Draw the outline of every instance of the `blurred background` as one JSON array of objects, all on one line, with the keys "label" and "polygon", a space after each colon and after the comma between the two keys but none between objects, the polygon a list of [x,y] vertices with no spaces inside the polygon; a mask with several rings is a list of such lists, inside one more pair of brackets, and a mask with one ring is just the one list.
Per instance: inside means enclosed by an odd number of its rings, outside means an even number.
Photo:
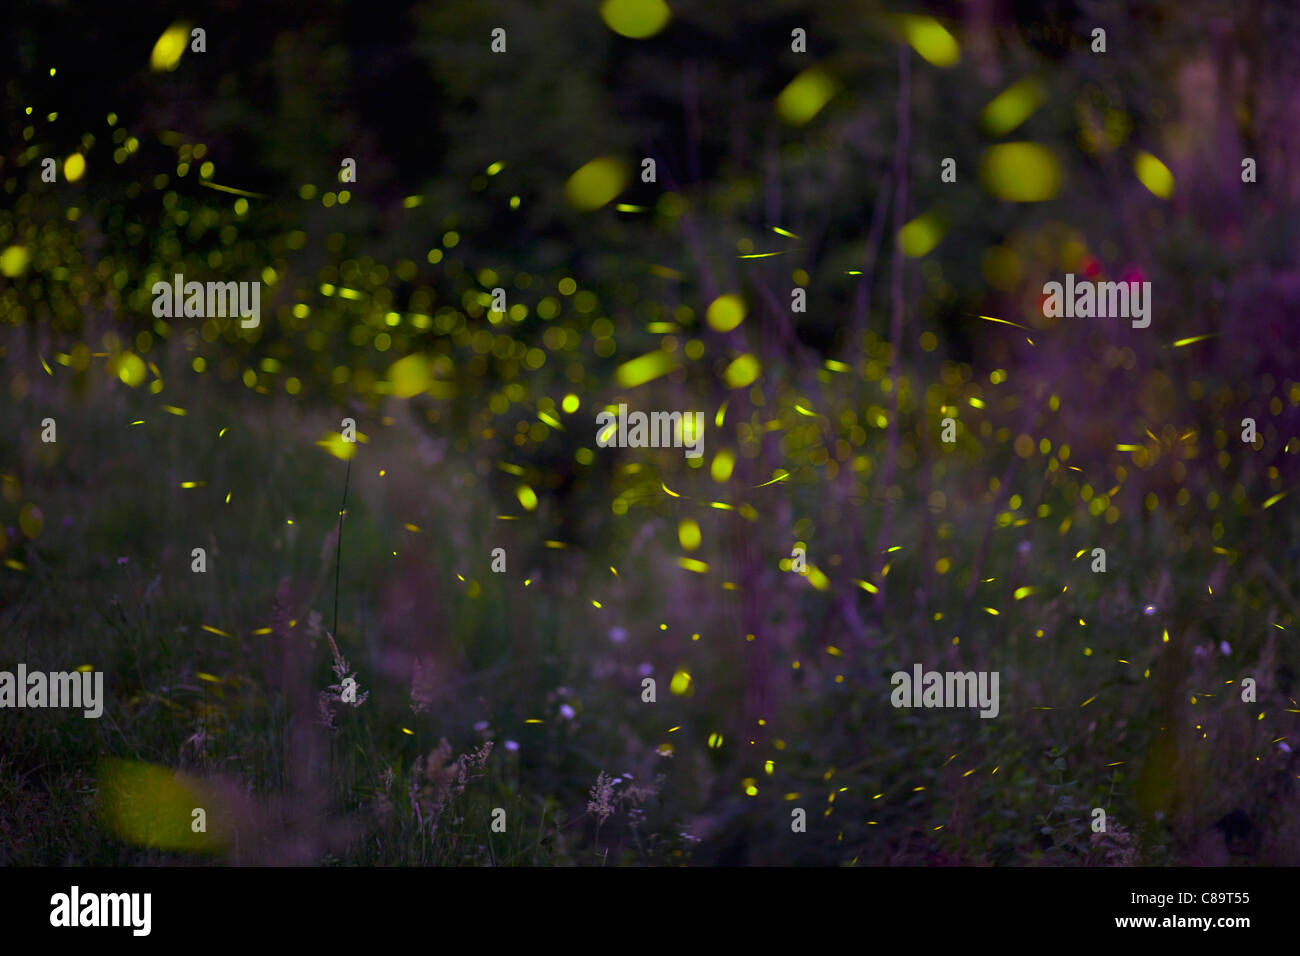
[{"label": "blurred background", "polygon": [[[5,69],[0,185],[0,669],[103,671],[108,700],[100,721],[70,710],[0,710],[0,864],[961,865],[1300,864],[1294,752],[1300,388],[1296,203],[1300,190],[1300,15],[1281,3],[694,2],[674,0],[259,4],[16,3],[0,41]],[[890,707],[890,674],[913,667],[1000,673],[1000,715]],[[1066,276],[1151,283],[1151,321],[1043,317],[1043,285]],[[703,450],[598,447],[595,414],[621,402],[631,409],[704,412]],[[152,286],[180,273],[189,281],[261,281],[261,320],[154,315]],[[349,674],[365,700],[338,699]]]}]

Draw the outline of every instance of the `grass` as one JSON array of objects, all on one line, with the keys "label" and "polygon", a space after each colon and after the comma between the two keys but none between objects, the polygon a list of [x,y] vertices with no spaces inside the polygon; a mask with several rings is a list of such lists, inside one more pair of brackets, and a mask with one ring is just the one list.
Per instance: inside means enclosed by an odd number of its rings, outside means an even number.
[{"label": "grass", "polygon": [[[1201,502],[1218,487],[1222,508],[1143,504],[1160,471],[1132,469],[1112,497],[1122,521],[1090,507],[1062,449],[1019,457],[1006,441],[975,439],[981,418],[963,420],[964,439],[928,470],[917,466],[916,435],[970,384],[956,383],[921,416],[910,388],[901,404],[905,438],[892,491],[872,485],[871,468],[890,437],[875,429],[837,480],[805,465],[787,481],[741,494],[756,516],[702,506],[708,486],[677,463],[595,477],[568,502],[549,491],[535,514],[520,513],[511,493],[517,480],[444,443],[399,402],[358,419],[368,438],[348,465],[314,444],[337,427],[336,415],[249,392],[171,380],[167,402],[90,373],[72,389],[31,376],[26,393],[0,411],[7,517],[34,501],[44,518],[37,535],[12,534],[0,583],[2,659],[49,671],[87,664],[105,672],[109,704],[98,722],[64,711],[0,711],[0,864],[302,863],[357,865],[880,864],[1082,864],[1297,861],[1294,760],[1288,745],[1294,705],[1294,510],[1263,511],[1260,482],[1234,497],[1230,478],[1191,458],[1185,482]],[[919,661],[928,668],[999,670],[1002,714],[891,708],[889,675]],[[810,425],[792,412],[783,461],[805,460],[845,398],[834,380],[799,393],[823,416]],[[336,641],[368,700],[334,707],[334,732],[318,725],[319,691],[335,681],[328,639],[338,586]],[[699,517],[709,574],[690,574],[676,566],[678,518]],[[1264,838],[1224,860],[1213,823],[1241,809]],[[110,760],[175,769],[173,781],[129,787]],[[801,540],[828,587],[776,565]],[[881,501],[893,499],[890,540],[878,558],[860,546],[880,533]],[[606,481],[634,507],[619,521],[592,494]],[[609,816],[588,812],[601,773],[616,777]],[[117,821],[104,809],[128,790],[139,820]],[[49,413],[58,420],[58,444],[43,445],[33,424]],[[188,830],[190,803],[208,810],[208,833]],[[1081,462],[1101,493],[1113,464]],[[1243,703],[1238,688],[1246,675],[1258,682],[1258,703]],[[1107,573],[1093,573],[1091,546],[1106,544]],[[506,548],[507,572],[490,572],[492,548]],[[193,547],[206,548],[207,572],[191,571]],[[645,675],[657,681],[656,702],[641,699]],[[763,477],[769,453],[761,448],[749,477]],[[1096,807],[1106,810],[1107,833],[1092,832]],[[411,701],[415,660],[427,684]],[[805,811],[807,832],[792,831],[793,810]],[[335,530],[347,485],[343,540]]]}]

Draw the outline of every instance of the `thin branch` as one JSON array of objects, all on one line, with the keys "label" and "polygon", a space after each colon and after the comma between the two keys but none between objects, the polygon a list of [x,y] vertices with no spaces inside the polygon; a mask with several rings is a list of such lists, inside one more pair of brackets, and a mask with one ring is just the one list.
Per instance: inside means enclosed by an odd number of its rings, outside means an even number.
[{"label": "thin branch", "polygon": [[883,182],[874,204],[870,231],[863,264],[861,282],[855,296],[852,327],[856,335],[865,335],[865,328],[869,317],[870,305],[870,295],[876,261],[883,236],[885,212],[889,205],[892,192],[892,177],[887,174]]}]

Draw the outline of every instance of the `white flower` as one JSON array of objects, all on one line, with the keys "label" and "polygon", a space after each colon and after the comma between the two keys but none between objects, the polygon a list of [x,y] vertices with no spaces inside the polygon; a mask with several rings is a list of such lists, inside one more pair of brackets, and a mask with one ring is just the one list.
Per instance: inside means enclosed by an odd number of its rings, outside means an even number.
[{"label": "white flower", "polygon": [[614,644],[621,644],[627,639],[627,631],[623,627],[617,626],[610,629],[608,637]]},{"label": "white flower", "polygon": [[513,740],[507,739],[504,744],[506,751],[514,752],[519,750],[519,744]]},{"label": "white flower", "polygon": [[566,703],[561,705],[560,710],[561,715],[566,719],[572,720],[576,716],[574,709]]},{"label": "white flower", "polygon": [[1226,640],[1220,642],[1220,651],[1222,655],[1226,656],[1230,655],[1231,651],[1230,646]]}]

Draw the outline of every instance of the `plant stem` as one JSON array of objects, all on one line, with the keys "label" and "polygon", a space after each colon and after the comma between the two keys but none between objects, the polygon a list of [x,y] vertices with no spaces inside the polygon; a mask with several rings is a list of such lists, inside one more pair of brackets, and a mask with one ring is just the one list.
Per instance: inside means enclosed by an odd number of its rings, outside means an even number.
[{"label": "plant stem", "polygon": [[338,517],[338,533],[336,541],[336,564],[335,587],[333,621],[333,628],[332,632],[337,638],[338,630],[338,623],[339,587],[341,563],[341,547],[343,520],[345,513],[347,496],[350,480],[351,458],[348,458],[343,494]]}]

